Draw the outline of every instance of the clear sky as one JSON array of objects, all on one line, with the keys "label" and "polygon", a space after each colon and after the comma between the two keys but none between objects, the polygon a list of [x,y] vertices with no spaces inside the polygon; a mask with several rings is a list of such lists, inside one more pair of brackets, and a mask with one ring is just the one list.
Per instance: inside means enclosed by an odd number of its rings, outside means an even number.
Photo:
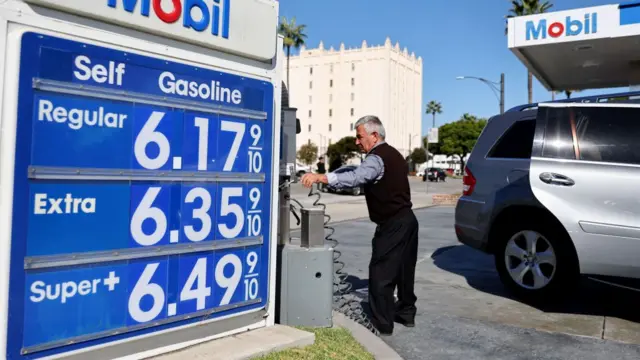
[{"label": "clear sky", "polygon": [[[423,58],[423,103],[433,100],[440,101],[444,112],[436,117],[436,126],[459,119],[462,114],[469,113],[477,116],[488,117],[499,112],[499,102],[488,86],[477,80],[456,80],[457,76],[464,75],[481,77],[498,82],[501,72],[505,72],[505,109],[527,102],[527,70],[508,48],[504,17],[510,8],[511,1],[505,0],[290,0],[280,0],[280,14],[289,18],[295,16],[297,22],[307,25],[307,48],[315,48],[323,40],[325,48],[338,48],[342,41],[346,47],[359,47],[364,39],[371,45],[382,45],[388,35],[393,43],[399,42],[401,49],[405,47]],[[554,7],[549,11],[555,11],[609,4],[621,2],[613,0],[550,0]],[[534,77],[533,102],[550,100],[552,95]],[[432,115],[423,115],[423,133],[431,126]],[[609,90],[582,91],[574,96],[588,95]],[[564,94],[558,94],[555,99],[564,98]]]}]

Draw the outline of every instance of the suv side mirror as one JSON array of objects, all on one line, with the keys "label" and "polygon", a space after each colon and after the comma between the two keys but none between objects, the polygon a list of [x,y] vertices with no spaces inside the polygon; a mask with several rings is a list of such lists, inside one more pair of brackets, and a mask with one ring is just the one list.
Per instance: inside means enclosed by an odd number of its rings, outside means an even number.
[{"label": "suv side mirror", "polygon": [[297,117],[296,120],[296,134],[300,134],[301,132],[301,124],[299,119]]}]

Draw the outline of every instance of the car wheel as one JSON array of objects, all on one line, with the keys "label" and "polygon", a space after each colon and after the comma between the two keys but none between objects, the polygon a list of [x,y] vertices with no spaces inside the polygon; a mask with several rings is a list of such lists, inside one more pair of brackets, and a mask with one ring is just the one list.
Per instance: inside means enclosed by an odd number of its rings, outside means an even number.
[{"label": "car wheel", "polygon": [[354,187],[352,191],[352,195],[357,196],[359,196],[361,193],[361,188],[359,187]]},{"label": "car wheel", "polygon": [[553,226],[537,224],[520,225],[514,224],[502,233],[495,256],[496,269],[503,284],[516,295],[527,300],[552,300],[554,296],[566,294],[570,288],[577,284],[578,270],[576,256],[569,245],[570,239],[563,229],[558,229]]}]

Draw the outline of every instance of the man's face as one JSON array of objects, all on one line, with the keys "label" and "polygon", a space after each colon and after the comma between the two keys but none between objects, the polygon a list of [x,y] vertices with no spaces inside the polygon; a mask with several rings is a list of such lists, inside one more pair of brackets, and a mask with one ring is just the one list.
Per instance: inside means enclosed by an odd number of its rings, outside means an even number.
[{"label": "man's face", "polygon": [[369,152],[378,141],[378,134],[376,133],[368,134],[365,129],[364,125],[359,125],[356,129],[357,134],[356,135],[356,144],[364,154],[365,153]]}]

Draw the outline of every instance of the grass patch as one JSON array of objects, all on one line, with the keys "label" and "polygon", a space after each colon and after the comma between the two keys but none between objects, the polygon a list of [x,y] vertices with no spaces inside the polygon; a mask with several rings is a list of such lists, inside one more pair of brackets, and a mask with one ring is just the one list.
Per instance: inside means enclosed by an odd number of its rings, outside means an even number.
[{"label": "grass patch", "polygon": [[340,327],[326,328],[316,328],[296,327],[302,330],[315,333],[315,344],[302,348],[295,348],[269,354],[255,360],[303,360],[338,359],[343,360],[374,360],[374,357],[364,349],[362,345],[356,341],[348,330]]}]

